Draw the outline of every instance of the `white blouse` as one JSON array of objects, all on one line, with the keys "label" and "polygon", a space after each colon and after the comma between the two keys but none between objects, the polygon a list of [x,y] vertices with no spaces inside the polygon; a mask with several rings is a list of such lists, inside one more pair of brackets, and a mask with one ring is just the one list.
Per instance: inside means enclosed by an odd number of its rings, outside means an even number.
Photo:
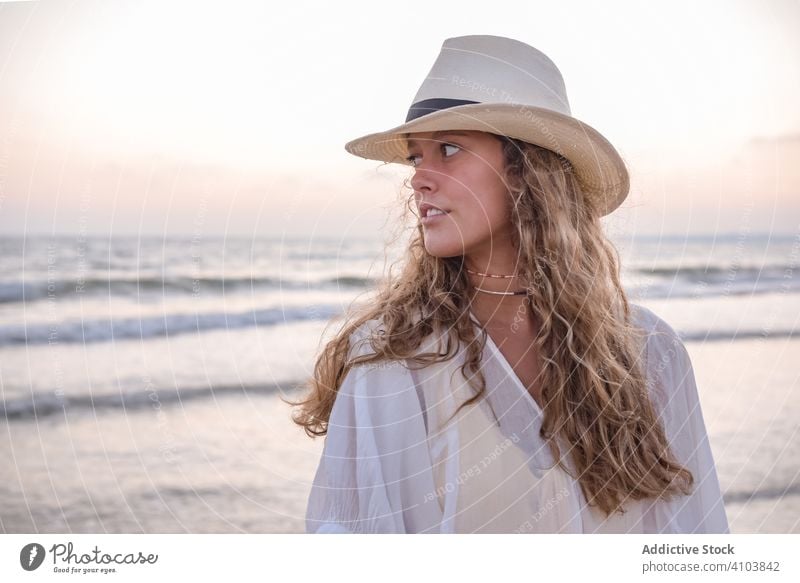
[{"label": "white blouse", "polygon": [[[695,475],[693,493],[667,501],[641,500],[627,502],[625,513],[608,516],[587,504],[578,482],[555,464],[549,448],[539,434],[543,413],[489,335],[481,367],[486,379],[485,397],[465,407],[448,423],[444,423],[457,407],[473,393],[459,369],[465,360],[463,346],[453,359],[415,370],[398,361],[353,366],[343,381],[332,410],[322,455],[310,492],[306,516],[306,531],[310,533],[729,533],[729,528],[689,355],[675,331],[648,308],[631,303],[634,324],[647,331],[646,364],[649,391],[675,455]],[[353,333],[351,355],[372,353],[368,337],[378,324],[374,319]],[[437,351],[436,338],[429,336],[419,350]],[[573,470],[569,456],[564,455],[564,462]]]}]

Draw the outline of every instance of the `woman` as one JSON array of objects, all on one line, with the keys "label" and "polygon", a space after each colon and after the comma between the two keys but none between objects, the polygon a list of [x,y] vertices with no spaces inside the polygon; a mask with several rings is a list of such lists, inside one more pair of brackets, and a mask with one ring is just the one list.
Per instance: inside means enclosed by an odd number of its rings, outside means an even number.
[{"label": "woman", "polygon": [[364,158],[412,165],[413,204],[420,218],[400,274],[382,283],[375,301],[357,311],[316,361],[311,390],[294,419],[311,435],[328,435],[309,499],[306,521],[307,532],[434,533],[481,532],[728,532],[728,525],[689,357],[675,330],[648,309],[628,302],[619,279],[618,257],[598,221],[625,200],[629,183],[625,164],[612,146],[595,130],[571,116],[561,73],[545,55],[521,42],[493,35],[448,38],[401,126],[349,142],[345,149]]}]

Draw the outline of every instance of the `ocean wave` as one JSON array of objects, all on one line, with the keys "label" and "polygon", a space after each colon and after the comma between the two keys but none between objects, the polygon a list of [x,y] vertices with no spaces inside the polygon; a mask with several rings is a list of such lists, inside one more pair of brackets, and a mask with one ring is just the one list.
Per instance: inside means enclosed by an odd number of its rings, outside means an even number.
[{"label": "ocean wave", "polygon": [[225,329],[239,329],[260,326],[269,326],[304,321],[327,320],[341,313],[341,305],[312,305],[301,307],[285,307],[239,312],[183,313],[135,318],[97,319],[70,320],[44,324],[0,326],[0,346],[66,343],[91,343],[137,339],[145,339]]},{"label": "ocean wave", "polygon": [[66,410],[81,410],[95,412],[106,410],[128,410],[135,411],[145,409],[158,410],[162,405],[179,404],[190,401],[232,396],[250,396],[271,395],[294,392],[301,388],[301,383],[290,383],[286,386],[277,384],[239,385],[208,387],[194,387],[179,389],[146,389],[135,391],[67,397],[60,396],[53,392],[37,392],[28,397],[10,399],[2,402],[2,413],[6,420],[27,420],[67,413]]},{"label": "ocean wave", "polygon": [[644,300],[653,299],[690,299],[735,296],[755,296],[778,293],[785,294],[800,294],[800,277],[795,280],[769,280],[763,279],[758,281],[742,280],[734,280],[721,282],[695,281],[677,281],[670,279],[659,279],[654,281],[625,286],[627,292],[638,299]]},{"label": "ocean wave", "polygon": [[729,490],[724,493],[723,497],[725,504],[746,504],[754,500],[779,500],[791,496],[800,496],[800,483],[793,483],[785,486],[777,486],[762,488],[754,491],[748,490],[738,490],[740,491]]},{"label": "ocean wave", "polygon": [[757,338],[771,339],[800,337],[800,331],[793,329],[769,329],[765,327],[764,329],[744,330],[723,330],[703,331],[677,332],[683,341],[698,341],[705,342],[747,340]]},{"label": "ocean wave", "polygon": [[135,297],[140,294],[161,293],[175,295],[217,294],[256,290],[262,291],[271,289],[293,291],[350,288],[356,289],[365,288],[374,283],[374,279],[355,276],[343,276],[311,281],[270,277],[226,277],[206,276],[202,277],[180,276],[163,277],[153,276],[134,277],[118,275],[111,277],[32,279],[0,282],[0,303],[31,302],[52,298],[56,300],[88,295]]},{"label": "ocean wave", "polygon": [[787,273],[791,274],[799,269],[796,264],[792,265],[774,264],[760,266],[756,265],[696,265],[686,265],[664,266],[649,268],[637,268],[633,270],[638,273],[669,278],[681,277],[696,280],[703,280],[707,278],[713,280],[718,280],[723,277],[727,279],[738,279],[750,281],[759,281],[763,279],[783,279]]}]

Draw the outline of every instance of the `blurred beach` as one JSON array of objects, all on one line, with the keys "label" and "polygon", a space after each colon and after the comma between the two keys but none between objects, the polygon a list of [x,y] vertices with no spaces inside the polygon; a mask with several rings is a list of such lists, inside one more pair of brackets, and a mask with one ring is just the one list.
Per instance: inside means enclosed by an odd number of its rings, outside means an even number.
[{"label": "blurred beach", "polygon": [[[315,355],[337,324],[327,324],[354,302],[368,299],[370,287],[384,272],[383,242],[370,239],[299,239],[7,237],[0,239],[0,389],[4,409],[0,456],[2,467],[0,525],[3,533],[138,533],[303,532],[305,503],[324,440],[310,438],[289,420],[292,409],[278,398],[297,398],[297,385],[311,373]],[[800,533],[800,383],[798,321],[800,314],[800,237],[747,234],[718,237],[644,237],[615,241],[622,255],[623,281],[631,301],[649,307],[680,333],[691,355],[732,533]]]}]

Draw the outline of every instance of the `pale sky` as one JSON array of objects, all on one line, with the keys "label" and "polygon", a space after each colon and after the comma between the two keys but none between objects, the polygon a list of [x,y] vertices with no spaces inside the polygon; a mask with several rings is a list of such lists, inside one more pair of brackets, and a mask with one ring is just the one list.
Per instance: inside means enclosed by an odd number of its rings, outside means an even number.
[{"label": "pale sky", "polygon": [[401,124],[415,94],[447,37],[469,34],[507,35],[537,47],[552,58],[563,74],[573,115],[599,130],[615,145],[629,165],[633,189],[624,204],[607,221],[623,232],[666,234],[760,231],[797,233],[800,228],[800,11],[798,1],[588,2],[565,1],[376,3],[103,1],[0,3],[0,233],[177,234],[268,236],[378,234],[409,170],[351,156],[342,149],[346,140]]}]

